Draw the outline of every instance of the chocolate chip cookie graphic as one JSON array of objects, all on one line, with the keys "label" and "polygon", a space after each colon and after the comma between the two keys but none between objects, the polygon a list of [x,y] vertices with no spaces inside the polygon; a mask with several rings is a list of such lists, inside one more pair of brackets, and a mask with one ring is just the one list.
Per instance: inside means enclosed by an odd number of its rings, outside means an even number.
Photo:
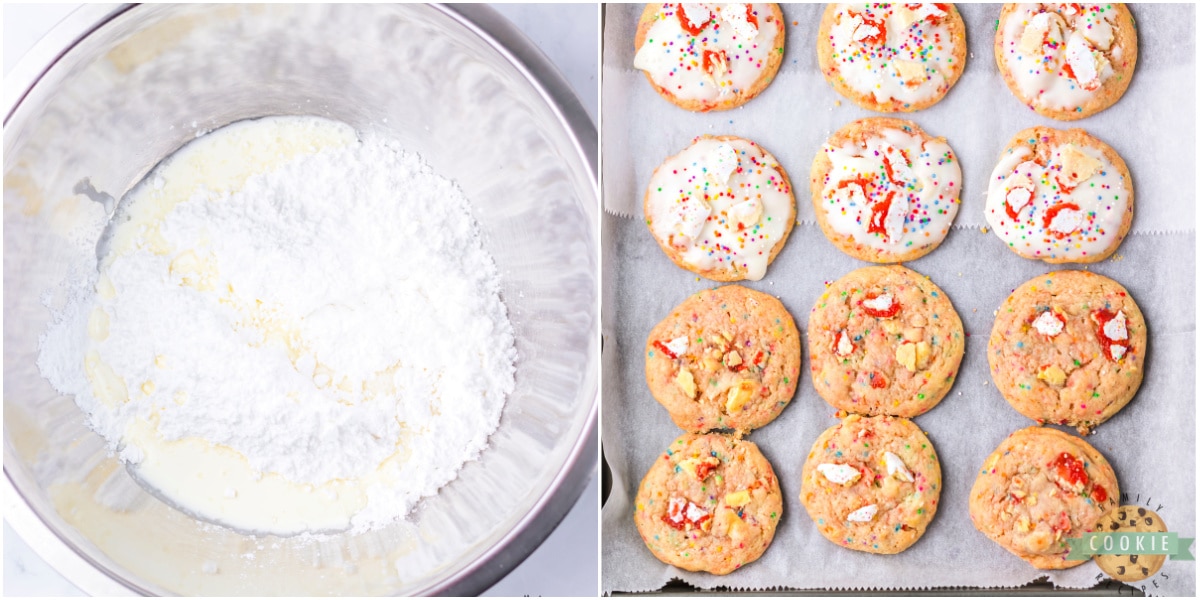
[{"label": "chocolate chip cookie graphic", "polygon": [[[1146,579],[1154,575],[1160,570],[1166,559],[1166,555],[1130,555],[1097,555],[1094,560],[1102,570],[1114,579],[1124,582],[1131,582]],[[1097,532],[1167,532],[1166,527],[1159,515],[1148,509],[1132,505],[1117,506],[1098,522]]]}]

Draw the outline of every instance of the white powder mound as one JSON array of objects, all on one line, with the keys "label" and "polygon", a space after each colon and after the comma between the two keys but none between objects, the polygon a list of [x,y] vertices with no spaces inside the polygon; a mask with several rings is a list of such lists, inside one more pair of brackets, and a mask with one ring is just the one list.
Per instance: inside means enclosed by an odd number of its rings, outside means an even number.
[{"label": "white powder mound", "polygon": [[[466,197],[453,183],[433,173],[421,159],[384,140],[370,139],[302,156],[268,172],[251,176],[237,193],[219,195],[201,190],[166,214],[158,228],[170,251],[159,255],[144,247],[115,258],[104,270],[117,294],[83,294],[43,336],[39,367],[58,391],[76,396],[91,425],[126,462],[141,460],[139,449],[120,445],[134,419],[148,419],[165,439],[198,438],[241,452],[257,472],[278,474],[293,482],[314,484],[366,476],[394,454],[404,458],[397,484],[368,489],[369,505],[353,519],[356,530],[382,525],[406,513],[415,502],[453,479],[464,462],[476,458],[499,423],[503,402],[514,386],[515,338],[501,299],[496,265],[484,249]],[[113,408],[95,396],[83,364],[90,351],[123,380],[129,401]],[[98,341],[86,331],[98,327],[97,306],[108,315],[107,336]]]}]

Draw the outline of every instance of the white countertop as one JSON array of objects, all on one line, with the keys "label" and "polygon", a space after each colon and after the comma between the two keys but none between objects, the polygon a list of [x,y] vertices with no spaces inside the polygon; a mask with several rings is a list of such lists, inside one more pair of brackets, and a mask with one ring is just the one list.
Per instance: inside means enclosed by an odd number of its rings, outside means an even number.
[{"label": "white countertop", "polygon": [[[549,538],[522,564],[484,594],[498,596],[595,596],[598,592],[598,524],[599,501],[597,475],[587,487],[576,504]],[[598,101],[598,9],[596,4],[502,4],[494,7],[512,21],[544,52],[566,77],[591,117],[596,120]],[[3,595],[8,596],[82,596],[82,592],[59,574],[31,549],[11,528],[6,521],[4,527],[4,572]],[[38,40],[79,4],[5,4],[3,8],[4,70],[6,75]]]}]

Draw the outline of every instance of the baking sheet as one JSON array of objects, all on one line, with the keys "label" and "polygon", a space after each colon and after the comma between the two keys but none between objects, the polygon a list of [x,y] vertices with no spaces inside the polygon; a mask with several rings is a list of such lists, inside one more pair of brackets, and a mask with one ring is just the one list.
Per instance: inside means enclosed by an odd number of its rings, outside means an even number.
[{"label": "baking sheet", "polygon": [[[674,266],[663,254],[640,219],[642,191],[653,169],[699,134],[735,134],[753,139],[772,152],[790,173],[797,198],[799,223],[763,281],[741,283],[781,298],[806,337],[808,313],[826,283],[867,264],[836,251],[815,225],[806,177],[813,158],[827,135],[851,120],[874,115],[837,96],[818,71],[813,47],[822,5],[783,5],[788,37],[784,63],[775,82],[759,97],[737,110],[705,114],[687,113],[660,99],[633,65],[632,34],[643,5],[606,5],[602,93],[603,191],[606,210],[639,217],[625,220],[606,213],[603,223],[603,444],[613,478],[612,492],[602,510],[602,592],[656,590],[675,577],[702,588],[726,586],[736,589],[920,589],[945,586],[1019,586],[1045,575],[1057,586],[1085,589],[1106,578],[1092,562],[1066,571],[1040,571],[1015,557],[974,529],[967,514],[967,499],[976,469],[1007,434],[1033,423],[1013,410],[993,387],[984,354],[995,310],[1017,284],[1058,268],[1023,259],[1008,251],[994,234],[982,232],[985,182],[1007,140],[1029,126],[1083,127],[1115,148],[1127,162],[1135,183],[1134,229],[1113,258],[1087,268],[1125,284],[1143,311],[1151,331],[1143,384],[1134,400],[1087,439],[1114,465],[1126,502],[1157,510],[1171,530],[1190,537],[1195,533],[1195,63],[1194,6],[1136,5],[1131,8],[1139,27],[1139,64],[1128,92],[1112,109],[1068,125],[1040,117],[1014,99],[996,70],[991,47],[999,5],[959,5],[967,25],[969,53],[963,77],[940,104],[909,116],[931,134],[945,136],[963,163],[964,193],[956,224],[939,250],[906,265],[929,277],[949,294],[968,334],[966,354],[953,390],[937,407],[915,420],[929,435],[941,459],[944,482],[938,513],[921,541],[899,555],[879,556],[842,549],[820,536],[798,499],[801,465],[813,441],[837,420],[808,380],[807,339],[798,394],[777,420],[749,435],[776,468],[785,498],[784,513],[773,544],[760,560],[724,577],[683,571],[655,560],[634,528],[632,500],[642,475],[679,432],[645,387],[642,348],[652,326],[691,293],[717,285]],[[1168,560],[1158,576],[1132,585],[1154,594],[1194,595],[1195,563]]]}]

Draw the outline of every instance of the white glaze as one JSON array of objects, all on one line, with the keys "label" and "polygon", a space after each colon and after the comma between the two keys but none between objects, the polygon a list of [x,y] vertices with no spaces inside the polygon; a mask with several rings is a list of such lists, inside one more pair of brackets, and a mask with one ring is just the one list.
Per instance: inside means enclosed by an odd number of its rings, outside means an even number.
[{"label": "white glaze", "polygon": [[[698,35],[694,36],[683,29],[676,11],[677,4],[661,4],[657,19],[648,31],[645,41],[635,54],[634,67],[646,72],[655,83],[678,99],[717,102],[749,88],[760,78],[770,53],[775,52],[774,41],[782,26],[777,19],[766,20],[772,13],[768,4],[750,4],[750,9],[757,19],[757,27],[746,19],[746,4],[710,4],[694,6],[683,4],[685,15],[693,12],[713,15]],[[704,72],[704,52],[725,53],[724,69],[717,68],[715,73]]]},{"label": "white glaze", "polygon": [[[1069,4],[1018,4],[1003,24],[1001,54],[1022,95],[1031,105],[1057,110],[1073,110],[1090,100],[1107,79],[1113,75],[1112,61],[1120,61],[1124,53],[1120,47],[1113,45],[1116,14],[1111,5],[1082,5],[1083,12],[1075,11]],[[1069,76],[1063,65],[1069,65],[1075,77]]]},{"label": "white glaze", "polygon": [[[946,13],[931,3],[923,3],[915,11],[902,4],[838,4],[828,39],[820,43],[832,45],[832,62],[839,78],[858,94],[871,94],[877,102],[884,103],[896,100],[906,104],[915,104],[927,101],[944,92],[949,82],[964,66],[954,59],[954,45],[950,43],[950,29],[944,17]],[[871,23],[883,24],[886,34],[884,44],[878,43],[879,28]],[[929,43],[936,37],[943,43]]]},{"label": "white glaze", "polygon": [[[897,129],[884,129],[881,136],[870,136],[862,147],[849,140],[838,148],[826,143],[822,148],[832,165],[825,181],[819,210],[824,210],[826,222],[833,231],[871,248],[891,253],[902,253],[940,243],[951,225],[960,205],[961,172],[957,159],[947,143],[937,140],[924,141],[922,137]],[[872,209],[890,195],[892,199],[887,211],[877,213]],[[879,221],[886,233],[869,231],[873,216]],[[886,175],[884,157],[892,168],[893,180]],[[871,181],[867,187],[854,182],[860,177]]]},{"label": "white glaze", "polygon": [[[992,229],[1010,248],[1026,258],[1079,260],[1102,253],[1115,242],[1128,207],[1130,184],[1100,150],[1090,147],[1066,144],[1050,148],[1048,163],[1043,166],[1032,160],[1033,154],[1029,147],[1023,145],[1005,154],[994,170],[989,181],[985,218]],[[1006,209],[1006,201],[1014,180],[1033,186],[1033,199],[1011,218]],[[1063,171],[1063,158],[1078,152],[1098,165],[1098,171],[1079,180]],[[1079,209],[1061,208],[1050,220],[1048,229],[1046,225],[1047,212],[1061,204],[1074,204]],[[1074,184],[1070,193],[1063,193],[1060,186]]]},{"label": "white glaze", "polygon": [[[652,233],[664,244],[678,251],[683,262],[699,271],[732,269],[734,265],[745,273],[748,280],[759,280],[764,276],[772,249],[782,239],[794,217],[794,200],[777,161],[756,145],[743,139],[724,141],[703,136],[682,152],[664,162],[655,172],[648,187],[645,215]],[[737,168],[726,179],[726,184],[714,184],[708,175],[710,167],[723,152],[723,146],[736,150]]]}]

